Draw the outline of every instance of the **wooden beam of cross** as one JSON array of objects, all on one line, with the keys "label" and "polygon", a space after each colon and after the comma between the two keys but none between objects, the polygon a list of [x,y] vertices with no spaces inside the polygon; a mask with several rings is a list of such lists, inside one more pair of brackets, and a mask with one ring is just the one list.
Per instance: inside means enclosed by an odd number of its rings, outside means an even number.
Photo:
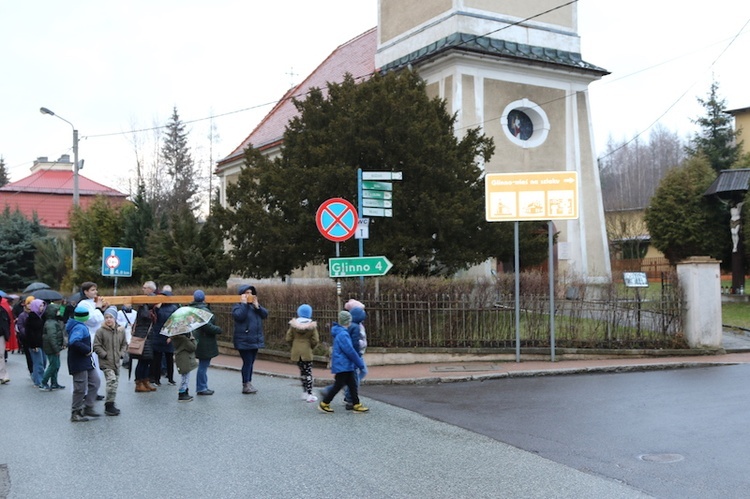
[{"label": "wooden beam of cross", "polygon": [[[145,304],[168,303],[176,303],[185,305],[194,302],[193,295],[178,295],[174,296],[156,295],[151,296],[145,295],[135,295],[131,296],[107,296],[101,297],[111,305],[119,305],[130,304],[134,305]],[[206,295],[205,300],[206,303],[239,303],[242,295],[236,294],[234,295]]]}]

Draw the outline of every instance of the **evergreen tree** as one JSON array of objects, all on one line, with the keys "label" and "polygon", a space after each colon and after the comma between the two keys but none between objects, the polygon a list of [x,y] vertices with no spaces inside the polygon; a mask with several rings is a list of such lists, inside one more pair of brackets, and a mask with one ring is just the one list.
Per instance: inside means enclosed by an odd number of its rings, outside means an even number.
[{"label": "evergreen tree", "polygon": [[48,284],[54,289],[68,289],[68,286],[62,286],[72,262],[72,240],[67,237],[62,238],[50,237],[46,237],[36,240],[36,252],[34,266],[37,279]]},{"label": "evergreen tree", "polygon": [[36,279],[34,264],[36,249],[35,244],[37,240],[46,236],[46,231],[41,225],[35,212],[32,220],[28,220],[18,209],[12,212],[6,204],[5,210],[0,214],[0,289],[9,291],[22,289],[28,284]]},{"label": "evergreen tree", "polygon": [[646,211],[645,218],[653,245],[665,254],[671,263],[675,263],[688,257],[706,255],[726,261],[727,247],[731,251],[731,245],[727,212],[719,207],[717,202],[703,195],[717,176],[706,157],[694,156],[686,161],[681,167],[670,170],[661,181]]},{"label": "evergreen tree", "polygon": [[188,207],[184,206],[171,214],[167,228],[158,229],[151,232],[148,239],[148,253],[144,261],[151,277],[161,282],[173,285],[225,285],[230,273],[227,259],[224,255],[222,233],[217,230],[212,218],[202,226],[196,221]]},{"label": "evergreen tree", "polygon": [[4,160],[4,159],[1,155],[0,158],[0,187],[2,187],[8,184],[9,182],[9,178],[6,166]]},{"label": "evergreen tree", "polygon": [[198,174],[187,143],[187,133],[175,107],[167,127],[166,134],[163,140],[159,157],[166,167],[169,184],[164,204],[158,207],[157,212],[169,213],[176,210],[180,211],[183,206],[187,206],[191,210],[195,210],[199,203],[196,197],[198,190]]},{"label": "evergreen tree", "polygon": [[70,231],[76,242],[76,247],[78,262],[77,275],[73,276],[74,281],[79,283],[88,280],[96,280],[101,277],[102,259],[102,249],[106,246],[121,246],[123,219],[121,208],[113,206],[105,196],[97,196],[91,204],[85,209],[78,207],[73,210],[70,219]]},{"label": "evergreen tree", "polygon": [[[318,207],[328,198],[341,197],[357,203],[357,167],[367,171],[403,171],[403,181],[393,183],[393,218],[374,218],[365,247],[366,254],[385,254],[394,264],[394,272],[406,275],[439,275],[450,274],[494,256],[504,259],[513,252],[513,244],[500,246],[500,240],[512,240],[513,224],[487,223],[484,218],[484,181],[478,160],[488,161],[494,151],[493,141],[475,129],[467,130],[459,140],[454,133],[455,117],[450,115],[443,100],[428,97],[424,82],[412,71],[375,76],[359,84],[349,74],[341,84],[329,84],[327,97],[319,90],[313,90],[303,102],[295,102],[300,114],[288,124],[282,156],[272,161],[250,147],[245,154],[245,166],[236,182],[227,187],[227,208],[218,215],[230,241],[235,270],[256,277],[284,275],[309,263],[323,263],[334,254],[335,245],[321,236],[316,227],[315,217]],[[353,239],[341,244],[341,255],[357,255],[357,242]],[[538,241],[536,226],[531,224],[524,244]]]},{"label": "evergreen tree", "polygon": [[706,115],[692,121],[701,128],[694,136],[686,150],[690,156],[701,155],[705,156],[716,173],[729,168],[739,159],[742,142],[737,142],[738,132],[733,129],[731,116],[727,113],[725,100],[719,97],[718,92],[719,84],[713,81],[707,99],[697,99],[705,110]]}]

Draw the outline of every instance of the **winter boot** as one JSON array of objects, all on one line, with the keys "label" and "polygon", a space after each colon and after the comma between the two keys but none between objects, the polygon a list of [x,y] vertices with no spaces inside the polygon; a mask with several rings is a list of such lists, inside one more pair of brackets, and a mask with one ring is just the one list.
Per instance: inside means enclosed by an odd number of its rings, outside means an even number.
[{"label": "winter boot", "polygon": [[135,380],[135,384],[136,384],[135,388],[135,392],[150,392],[150,390],[143,384],[143,380]]},{"label": "winter boot", "polygon": [[71,413],[71,417],[70,421],[73,422],[85,422],[89,421],[89,418],[83,415],[83,409],[79,410],[73,410]]},{"label": "winter boot", "polygon": [[250,390],[249,385],[251,384],[248,382],[243,382],[243,386],[242,393],[244,394],[248,394],[252,393]]},{"label": "winter boot", "polygon": [[121,411],[117,408],[115,406],[114,402],[106,402],[105,405],[105,414],[108,416],[117,416],[119,415]]},{"label": "winter boot", "polygon": [[188,402],[193,400],[193,397],[189,395],[189,391],[187,390],[184,392],[179,392],[178,397],[178,401],[181,402]]},{"label": "winter boot", "polygon": [[143,385],[149,390],[147,391],[156,391],[157,389],[157,387],[152,385],[150,382],[151,381],[147,378],[146,378],[142,380]]},{"label": "winter boot", "polygon": [[92,417],[100,417],[101,415],[102,414],[96,412],[93,407],[88,407],[88,406],[83,409],[83,413],[85,416]]}]

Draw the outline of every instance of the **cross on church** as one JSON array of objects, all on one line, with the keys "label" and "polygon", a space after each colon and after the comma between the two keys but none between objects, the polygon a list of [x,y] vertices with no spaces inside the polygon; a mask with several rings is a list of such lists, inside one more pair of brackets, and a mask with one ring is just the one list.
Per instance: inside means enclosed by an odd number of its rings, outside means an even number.
[{"label": "cross on church", "polygon": [[295,86],[294,79],[295,76],[299,76],[300,75],[294,72],[293,67],[291,67],[290,70],[290,72],[286,73],[284,73],[290,77],[290,88],[294,87]]}]

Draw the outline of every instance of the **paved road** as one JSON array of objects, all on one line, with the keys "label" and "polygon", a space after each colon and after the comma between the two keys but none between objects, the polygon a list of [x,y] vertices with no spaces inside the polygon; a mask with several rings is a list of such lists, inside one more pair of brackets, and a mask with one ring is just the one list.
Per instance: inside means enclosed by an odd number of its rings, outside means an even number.
[{"label": "paved road", "polygon": [[364,388],[368,396],[421,414],[432,419],[467,429],[581,471],[623,483],[657,497],[670,498],[729,498],[750,496],[750,476],[747,470],[750,454],[748,418],[750,414],[750,365],[741,365],[616,374],[597,374],[492,380],[478,382],[431,385],[373,386]]},{"label": "paved road", "polygon": [[[583,498],[635,498],[648,496],[618,481],[574,468],[465,429],[365,397],[372,412],[361,415],[349,414],[335,401],[336,414],[324,414],[300,399],[297,381],[259,376],[254,383],[261,391],[256,395],[241,395],[241,378],[237,371],[210,370],[210,384],[217,394],[178,404],[175,387],[164,387],[151,394],[133,394],[133,384],[123,380],[118,398],[123,415],[77,424],[69,423],[69,391],[43,393],[31,386],[19,356],[11,356],[11,384],[0,386],[0,420],[3,428],[0,440],[0,495],[16,499],[57,497],[96,498],[175,498],[198,497],[231,498],[360,497]],[[61,376],[61,382],[69,386],[70,376]]]}]

